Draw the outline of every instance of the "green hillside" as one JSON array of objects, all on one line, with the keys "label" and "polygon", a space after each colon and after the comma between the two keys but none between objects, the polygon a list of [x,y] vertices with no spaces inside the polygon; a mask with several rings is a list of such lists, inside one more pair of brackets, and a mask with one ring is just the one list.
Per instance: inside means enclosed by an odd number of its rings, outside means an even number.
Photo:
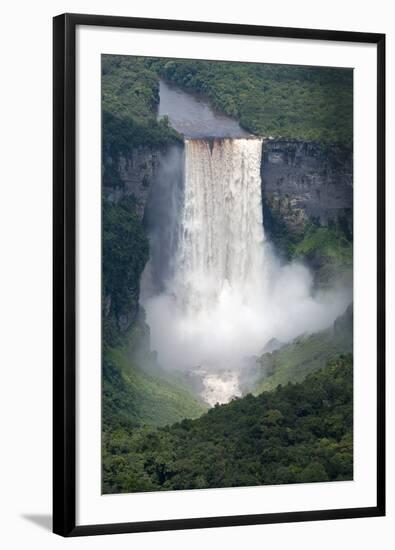
[{"label": "green hillside", "polygon": [[290,382],[301,382],[308,374],[324,367],[328,361],[343,353],[351,353],[353,348],[353,316],[352,305],[350,305],[342,316],[337,319],[332,327],[319,332],[300,336],[290,343],[273,352],[262,355],[258,361],[258,376],[252,391],[256,394],[274,389],[280,384],[284,385]]},{"label": "green hillside", "polygon": [[345,225],[332,223],[327,226],[318,226],[308,225],[302,235],[298,235],[290,236],[294,241],[291,251],[290,257],[304,261],[310,266],[314,273],[316,284],[320,287],[330,287],[334,280],[348,282],[352,282],[353,266],[353,238]]},{"label": "green hillside", "polygon": [[136,426],[147,425],[156,426],[169,424],[185,418],[195,418],[207,410],[207,406],[200,402],[176,377],[169,374],[157,367],[147,371],[139,367],[127,347],[117,347],[104,350],[103,367],[103,422],[105,430],[124,425]]},{"label": "green hillside", "polygon": [[353,393],[352,355],[334,359],[323,369],[308,376],[303,383],[283,385],[272,392],[265,392],[255,397],[251,394],[224,405],[215,407],[199,418],[156,429],[143,428],[138,430],[124,427],[104,435],[105,451],[103,461],[103,493],[144,491],[312,482],[353,479],[352,430],[352,397]]}]

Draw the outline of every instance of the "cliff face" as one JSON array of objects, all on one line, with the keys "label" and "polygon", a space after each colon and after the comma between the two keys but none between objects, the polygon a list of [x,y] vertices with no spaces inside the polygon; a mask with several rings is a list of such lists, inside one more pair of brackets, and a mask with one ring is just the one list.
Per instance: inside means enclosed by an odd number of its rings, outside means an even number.
[{"label": "cliff face", "polygon": [[[102,267],[108,270],[109,274],[104,273],[103,296],[103,321],[108,329],[104,332],[110,336],[110,341],[118,335],[126,334],[139,317],[140,278],[148,257],[148,242],[143,225],[143,218],[150,190],[157,170],[159,154],[157,150],[147,147],[132,148],[128,154],[121,153],[116,156],[104,155],[103,190],[103,220],[105,224],[103,228],[103,251],[107,264]],[[146,329],[143,317],[138,330]]]},{"label": "cliff face", "polygon": [[301,232],[309,221],[319,222],[320,225],[327,225],[328,221],[333,220],[346,219],[348,224],[352,225],[353,177],[353,170],[352,153],[335,146],[328,146],[324,147],[317,144],[304,142],[280,140],[270,140],[263,144],[263,150],[261,170],[264,205],[269,215],[264,217],[269,221],[268,234],[275,224],[282,224],[289,232]]},{"label": "cliff face", "polygon": [[[178,145],[170,144],[162,147],[138,147],[131,149],[128,154],[120,153],[116,156],[104,155],[103,188],[103,209],[104,217],[103,250],[109,275],[104,277],[103,314],[104,321],[116,327],[111,333],[126,334],[134,324],[136,331],[145,332],[149,329],[144,321],[144,313],[139,304],[141,276],[149,256],[148,235],[151,224],[168,227],[173,214],[169,190],[181,176],[183,147]],[[169,237],[167,229],[160,238],[150,243],[151,250],[156,247],[154,255],[161,265],[157,268],[163,269],[166,257],[169,253],[168,246]],[[157,266],[153,265],[151,271],[155,272]],[[147,340],[146,335],[139,340]]]},{"label": "cliff face", "polygon": [[128,155],[120,154],[118,158],[113,158],[107,155],[104,162],[106,169],[116,176],[113,178],[108,178],[104,177],[103,186],[103,194],[104,198],[116,204],[126,197],[133,197],[136,201],[136,213],[141,221],[142,220],[151,185],[157,171],[157,167],[159,162],[159,152],[153,148],[140,147],[132,149]]},{"label": "cliff face", "polygon": [[[353,201],[353,166],[352,153],[335,146],[322,147],[318,144],[286,140],[270,140],[263,144],[261,171],[264,200],[272,216],[280,219],[290,231],[300,231],[308,221],[316,221],[325,226],[331,220],[351,217]],[[164,167],[167,150],[140,147],[132,150],[129,155],[120,155],[118,159],[106,158],[105,164],[112,167],[117,176],[117,183],[104,178],[103,194],[105,198],[111,202],[117,203],[125,197],[134,197],[136,201],[136,211],[139,218],[143,218],[152,187],[160,172],[168,172],[168,168]]]},{"label": "cliff face", "polygon": [[[182,179],[183,163],[183,146],[170,145],[162,148],[138,147],[130,150],[128,154],[121,153],[116,159],[105,154],[104,161],[103,194],[104,202],[136,220],[129,233],[117,241],[117,248],[122,247],[120,260],[125,271],[123,275],[129,282],[125,292],[125,298],[117,301],[123,305],[117,307],[110,291],[103,296],[103,314],[105,319],[113,319],[122,335],[126,333],[137,319],[140,309],[139,305],[140,279],[146,260],[143,254],[139,265],[132,267],[132,258],[125,264],[125,256],[135,255],[145,246],[142,239],[151,225],[160,228],[160,238],[151,240],[151,248],[156,247],[154,256],[159,264],[151,266],[151,276],[155,285],[155,270],[163,272],[171,254],[169,229],[174,221],[173,205],[174,198],[169,192],[177,181]],[[351,228],[352,222],[353,173],[352,154],[334,146],[323,147],[313,143],[285,140],[268,140],[263,143],[261,168],[264,221],[266,231],[276,244],[281,245],[276,236],[284,234],[300,235],[310,221],[326,226],[330,220],[342,220]],[[135,250],[130,250],[132,243]]]}]

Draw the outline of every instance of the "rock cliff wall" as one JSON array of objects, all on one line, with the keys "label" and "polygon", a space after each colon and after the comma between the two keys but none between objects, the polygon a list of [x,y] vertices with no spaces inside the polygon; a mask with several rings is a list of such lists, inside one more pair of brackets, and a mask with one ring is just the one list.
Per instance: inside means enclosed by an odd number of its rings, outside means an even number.
[{"label": "rock cliff wall", "polygon": [[[132,149],[128,155],[122,153],[116,158],[108,156],[104,159],[105,170],[103,181],[103,197],[113,203],[119,203],[124,197],[134,197],[136,200],[136,212],[140,219],[144,217],[144,212],[150,190],[151,185],[157,172],[160,152],[152,148],[142,147]],[[106,171],[116,176],[111,178],[106,178]]]},{"label": "rock cliff wall", "polygon": [[[103,318],[116,326],[121,335],[126,333],[139,318],[138,330],[146,329],[143,310],[139,305],[140,281],[147,257],[143,251],[148,244],[147,237],[150,232],[150,226],[154,224],[165,228],[161,239],[151,240],[150,249],[156,248],[154,256],[160,265],[151,265],[152,284],[155,284],[155,270],[163,269],[168,258],[170,237],[167,233],[171,218],[175,216],[172,210],[172,196],[169,190],[175,183],[179,186],[183,168],[182,158],[183,152],[182,145],[169,144],[158,148],[150,147],[138,147],[130,150],[128,154],[121,152],[116,156],[104,155],[103,184],[103,206],[112,204],[112,221],[117,227],[106,225],[108,233],[103,236],[104,248],[115,248],[111,260],[117,262],[117,273],[121,275],[122,281],[107,284],[108,292],[104,288],[103,305]],[[136,222],[129,224],[123,234],[114,235],[120,224],[125,221],[125,217]],[[114,293],[118,298],[115,304]],[[123,296],[118,296],[121,291]]]},{"label": "rock cliff wall", "polygon": [[[279,140],[270,140],[263,143],[261,171],[263,198],[273,217],[279,218],[289,231],[300,231],[310,220],[325,225],[331,220],[335,220],[342,217],[351,219],[353,202],[353,168],[352,153],[335,146],[322,146],[313,143]],[[143,219],[148,199],[152,190],[152,185],[162,172],[169,170],[163,167],[167,153],[166,149],[159,150],[141,147],[132,150],[128,156],[120,155],[118,159],[106,158],[106,164],[112,166],[117,175],[117,183],[109,183],[104,177],[103,194],[107,200],[117,203],[125,197],[131,196],[135,197],[138,216]]]},{"label": "rock cliff wall", "polygon": [[[342,220],[352,228],[353,180],[352,153],[334,146],[323,146],[305,142],[285,140],[267,140],[263,142],[261,171],[264,223],[268,236],[277,244],[276,237],[284,232],[289,235],[302,234],[307,224],[313,222],[325,226],[332,220]],[[131,216],[136,216],[146,232],[151,224],[159,224],[165,228],[169,226],[169,219],[175,215],[171,211],[173,199],[168,193],[176,178],[179,179],[183,169],[183,147],[172,145],[164,148],[136,147],[127,155],[122,153],[116,158],[104,156],[103,198],[113,204],[129,208]],[[152,266],[152,277],[155,284],[155,269],[163,270],[171,250],[166,244],[170,239],[163,229],[163,237],[157,242],[151,240],[151,246],[159,247],[154,256],[159,260],[160,266]],[[116,315],[116,322],[121,333],[127,332],[139,314],[138,296],[129,309]],[[103,312],[106,319],[112,314],[112,295],[105,295],[103,301]]]},{"label": "rock cliff wall", "polygon": [[281,223],[289,232],[301,232],[308,222],[317,222],[321,225],[327,225],[330,220],[347,219],[348,223],[352,225],[353,185],[353,170],[352,153],[336,146],[322,146],[312,143],[282,140],[268,140],[263,145],[263,150],[261,170],[264,206],[268,212],[265,218],[269,223],[268,232],[273,231],[273,225]]},{"label": "rock cliff wall", "polygon": [[[111,212],[115,219],[111,225],[107,222],[103,235],[104,254],[110,256],[112,248],[114,252],[110,260],[116,263],[117,271],[122,280],[113,284],[111,280],[106,280],[103,286],[103,321],[106,327],[105,334],[109,335],[110,341],[118,334],[122,335],[126,334],[141,315],[139,304],[140,280],[147,256],[140,252],[147,244],[144,236],[143,219],[148,198],[157,170],[159,159],[159,151],[149,147],[138,147],[133,149],[127,154],[122,152],[117,155],[112,156],[105,154],[103,158],[103,208],[107,205],[111,204]],[[135,220],[123,234],[117,235],[114,225],[120,225],[125,217]],[[131,253],[142,258],[140,262],[132,263]],[[137,324],[143,328],[148,329],[143,322]],[[138,251],[129,249],[137,246]],[[122,291],[122,298],[118,296]]]}]

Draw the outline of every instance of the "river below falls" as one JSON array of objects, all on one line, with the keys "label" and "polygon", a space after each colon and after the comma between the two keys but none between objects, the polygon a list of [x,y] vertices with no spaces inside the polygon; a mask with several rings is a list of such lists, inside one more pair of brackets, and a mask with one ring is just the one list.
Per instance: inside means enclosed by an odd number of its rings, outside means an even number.
[{"label": "river below falls", "polygon": [[218,404],[223,404],[227,403],[236,397],[241,397],[242,393],[239,380],[239,372],[230,370],[216,371],[212,372],[203,368],[199,368],[194,371],[194,375],[201,379],[201,383],[199,393],[200,398],[206,403],[212,407]]},{"label": "river below falls", "polygon": [[223,371],[225,372],[204,373],[202,381],[203,387],[202,391],[200,392],[200,396],[203,400],[206,403],[212,407],[217,404],[221,405],[230,401],[234,398],[241,396],[241,390],[239,384],[239,378],[237,373],[233,371]]}]

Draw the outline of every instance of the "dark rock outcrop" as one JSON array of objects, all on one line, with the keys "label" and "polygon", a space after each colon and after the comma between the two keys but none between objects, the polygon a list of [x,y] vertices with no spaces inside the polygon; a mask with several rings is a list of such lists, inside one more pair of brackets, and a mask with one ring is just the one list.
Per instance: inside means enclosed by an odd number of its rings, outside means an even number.
[{"label": "dark rock outcrop", "polygon": [[[124,209],[126,204],[131,217],[136,217],[141,227],[151,186],[157,172],[159,152],[153,148],[145,147],[138,147],[130,150],[128,154],[122,153],[113,157],[105,154],[104,159],[103,182],[103,200],[107,201]],[[135,273],[131,278],[136,280],[133,289],[127,288],[129,299],[125,302],[125,306],[120,310],[119,306],[114,309],[114,301],[111,293],[103,297],[103,315],[104,319],[115,323],[120,334],[126,334],[138,318],[139,310],[139,281],[142,273]],[[127,243],[120,243],[122,247]],[[137,296],[133,297],[137,290]]]},{"label": "dark rock outcrop", "polygon": [[117,203],[125,197],[133,196],[136,200],[136,211],[141,220],[143,218],[145,207],[153,180],[157,171],[159,154],[157,150],[151,148],[140,147],[132,149],[128,155],[120,154],[118,158],[105,157],[105,165],[107,170],[111,169],[111,173],[115,174],[115,178],[106,178],[104,172],[103,185],[103,197],[111,202]]},{"label": "dark rock outcrop", "polygon": [[[103,187],[103,200],[125,210],[138,221],[137,225],[143,233],[147,236],[150,231],[150,226],[154,224],[161,228],[169,225],[167,218],[175,216],[171,211],[172,197],[168,189],[179,183],[183,168],[182,164],[183,146],[171,143],[167,146],[155,147],[139,147],[131,149],[129,153],[122,152],[112,158],[109,154],[104,154]],[[114,307],[114,300],[110,293],[103,298],[103,315],[105,319],[114,318],[120,334],[125,334],[138,319],[141,308],[139,304],[140,280],[144,266],[137,273],[135,267],[129,279],[134,282],[133,288],[127,288],[129,299],[121,310]],[[167,230],[162,231],[160,238],[151,239],[150,248],[155,251],[154,258],[160,263],[159,267],[153,264],[150,275],[154,277],[155,268],[164,268],[169,250],[170,237]],[[127,243],[114,243],[114,246],[127,246]]]},{"label": "dark rock outcrop", "polygon": [[327,225],[330,220],[346,219],[348,224],[352,225],[353,185],[353,167],[352,152],[334,145],[323,146],[318,144],[298,141],[273,139],[264,141],[261,170],[263,191],[264,207],[270,210],[267,220],[273,224],[280,223],[289,231],[294,232],[302,231],[308,222],[316,222],[322,225]]}]

